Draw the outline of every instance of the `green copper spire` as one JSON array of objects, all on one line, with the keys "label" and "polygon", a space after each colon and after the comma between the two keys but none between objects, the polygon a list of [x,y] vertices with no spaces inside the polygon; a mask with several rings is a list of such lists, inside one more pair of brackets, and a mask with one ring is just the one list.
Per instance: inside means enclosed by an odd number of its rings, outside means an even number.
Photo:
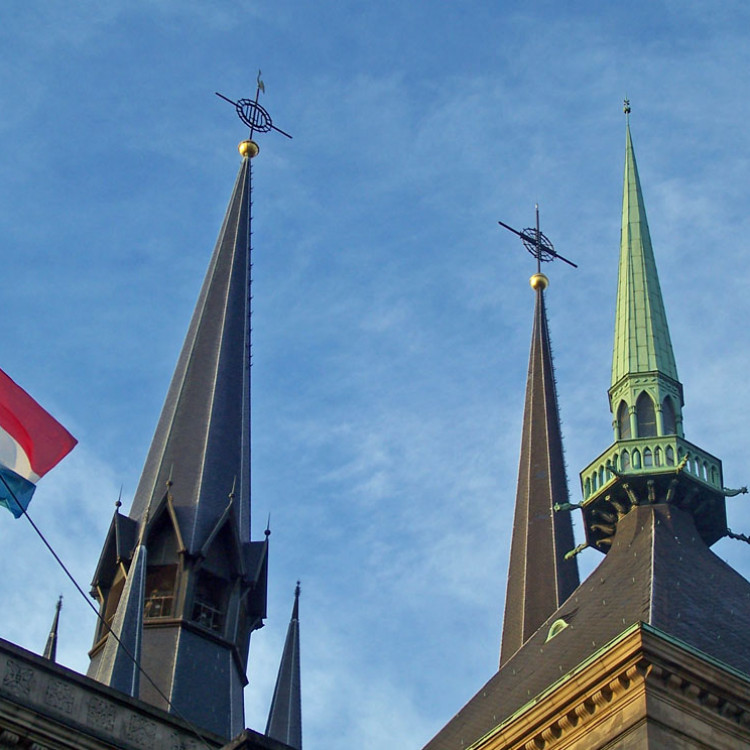
[{"label": "green copper spire", "polygon": [[638,373],[658,372],[677,382],[678,377],[654,258],[635,156],[628,123],[626,135],[626,154],[623,199],[620,258],[612,374],[612,387],[624,377]]},{"label": "green copper spire", "polygon": [[615,440],[670,434],[682,435],[683,390],[678,378],[650,235],[630,130],[629,121],[626,128],[626,149],[619,265],[611,387],[609,391],[610,408],[614,417]]},{"label": "green copper spire", "polygon": [[[611,386],[608,391],[615,442],[581,472],[584,523],[588,545],[606,553],[611,546],[619,520],[637,505],[664,503],[673,504],[691,512],[703,541],[710,545],[725,533],[726,522],[721,461],[683,438],[683,388],[678,378],[652,246],[628,121],[626,132],[626,150],[617,300]],[[629,104],[626,99],[625,112],[629,114]]]}]

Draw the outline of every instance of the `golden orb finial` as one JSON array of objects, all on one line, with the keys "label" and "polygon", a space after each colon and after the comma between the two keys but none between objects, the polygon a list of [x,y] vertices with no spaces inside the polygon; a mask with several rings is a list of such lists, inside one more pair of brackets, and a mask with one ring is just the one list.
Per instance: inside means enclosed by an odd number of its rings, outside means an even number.
[{"label": "golden orb finial", "polygon": [[549,280],[547,276],[541,273],[537,273],[530,277],[530,286],[535,290],[545,290],[549,285]]},{"label": "golden orb finial", "polygon": [[238,150],[242,157],[253,158],[258,155],[259,151],[259,146],[255,141],[251,140],[243,140],[238,146]]}]

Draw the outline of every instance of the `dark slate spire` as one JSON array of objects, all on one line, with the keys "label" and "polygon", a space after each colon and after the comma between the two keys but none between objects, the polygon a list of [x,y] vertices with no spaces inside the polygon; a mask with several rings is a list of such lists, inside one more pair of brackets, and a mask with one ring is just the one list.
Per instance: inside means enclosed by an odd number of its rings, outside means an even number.
[{"label": "dark slate spire", "polygon": [[575,547],[570,515],[554,512],[553,505],[569,503],[553,365],[543,291],[549,282],[543,274],[537,273],[530,279],[536,298],[524,413],[519,470],[501,649],[501,666],[520,648],[554,610],[566,599],[579,583],[576,560],[565,560],[565,554]]},{"label": "dark slate spire", "polygon": [[297,750],[301,750],[302,746],[300,663],[299,626],[299,604],[300,586],[298,581],[295,591],[294,603],[272,701],[265,734]]},{"label": "dark slate spire", "polygon": [[[141,618],[143,627],[141,666],[159,688],[142,679],[139,698],[166,709],[175,711],[196,725],[228,738],[244,729],[243,691],[251,632],[261,626],[265,615],[267,542],[250,542],[250,375],[251,159],[259,153],[256,143],[247,140],[239,146],[243,160],[128,518],[116,513],[92,584],[106,623],[113,623],[125,609],[123,626],[137,628]],[[89,674],[110,683],[113,672],[102,665],[107,659],[108,627],[100,626],[96,635]],[[129,604],[133,592],[126,596],[131,579],[142,573],[146,576],[140,616]],[[142,552],[148,547],[148,566],[135,551],[135,537],[143,538]]]},{"label": "dark slate spire", "polygon": [[173,481],[174,511],[187,551],[193,555],[200,549],[226,506],[226,500],[236,481],[238,496],[234,512],[242,540],[250,540],[249,448],[250,314],[250,243],[251,159],[244,157],[233,193],[176,368],[129,515],[136,520],[141,518],[150,502],[157,503],[162,500],[167,480]]},{"label": "dark slate spire", "polygon": [[59,620],[63,597],[60,595],[56,605],[56,609],[51,628],[45,647],[43,654],[43,657],[53,662],[56,662],[56,656],[58,637]]}]

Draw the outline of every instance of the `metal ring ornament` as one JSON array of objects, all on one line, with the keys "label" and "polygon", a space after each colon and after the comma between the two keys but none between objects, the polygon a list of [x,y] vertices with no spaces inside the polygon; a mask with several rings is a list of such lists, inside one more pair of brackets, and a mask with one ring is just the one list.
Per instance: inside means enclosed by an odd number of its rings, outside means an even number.
[{"label": "metal ring ornament", "polygon": [[236,111],[241,120],[252,130],[262,133],[268,132],[274,127],[270,116],[266,110],[255,101],[248,99],[239,99],[235,104]]},{"label": "metal ring ornament", "polygon": [[551,262],[555,257],[559,257],[555,251],[553,245],[545,235],[539,231],[537,236],[537,230],[532,228],[526,228],[519,233],[525,247],[530,254],[542,262]]}]

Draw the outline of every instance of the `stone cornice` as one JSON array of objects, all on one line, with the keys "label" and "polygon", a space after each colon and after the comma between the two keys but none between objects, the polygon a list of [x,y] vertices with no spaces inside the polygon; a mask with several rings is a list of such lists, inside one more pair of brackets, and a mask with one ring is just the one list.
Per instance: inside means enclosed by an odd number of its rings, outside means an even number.
[{"label": "stone cornice", "polygon": [[[485,736],[467,747],[467,750],[545,750],[576,746],[576,739],[591,735],[598,726],[616,714],[621,717],[617,732],[625,735],[647,716],[647,701],[650,695],[680,706],[680,710],[716,725],[725,733],[750,743],[750,678],[662,634],[652,627],[640,623],[625,631],[617,638]],[[637,704],[636,710],[627,711],[628,704]]]},{"label": "stone cornice", "polygon": [[202,739],[184,722],[169,714],[0,639],[0,748],[68,748],[83,749],[120,748],[127,750],[202,750],[221,747],[224,741],[212,733],[201,731]]}]

